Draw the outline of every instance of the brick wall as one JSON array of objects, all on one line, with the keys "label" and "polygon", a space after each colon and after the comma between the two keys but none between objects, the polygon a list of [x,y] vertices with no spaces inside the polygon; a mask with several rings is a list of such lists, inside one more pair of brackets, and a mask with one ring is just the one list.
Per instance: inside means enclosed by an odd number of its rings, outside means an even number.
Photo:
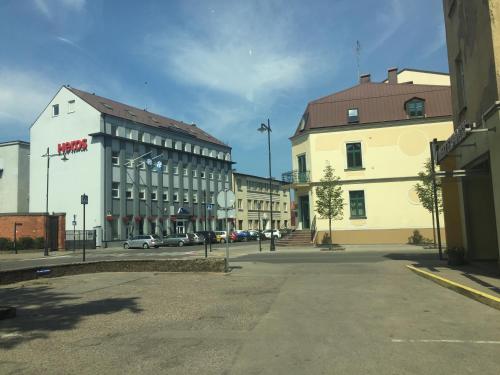
[{"label": "brick wall", "polygon": [[[13,240],[14,234],[14,223],[21,223],[22,225],[17,227],[17,238],[24,237],[30,237],[34,238],[39,237],[45,237],[45,231],[46,215],[42,213],[35,213],[17,214],[0,214],[0,237],[4,237]],[[59,249],[65,249],[65,213],[61,214],[49,215],[58,217],[58,245]]]}]

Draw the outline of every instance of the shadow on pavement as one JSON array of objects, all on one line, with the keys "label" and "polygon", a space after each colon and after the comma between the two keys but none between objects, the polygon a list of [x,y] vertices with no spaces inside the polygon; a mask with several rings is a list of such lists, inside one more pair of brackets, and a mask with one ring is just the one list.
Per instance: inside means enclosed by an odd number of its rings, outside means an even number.
[{"label": "shadow on pavement", "polygon": [[45,286],[13,287],[0,288],[0,300],[2,305],[15,307],[18,315],[14,318],[0,321],[0,350],[10,349],[20,344],[31,340],[47,338],[51,332],[72,329],[87,316],[115,313],[124,310],[128,310],[133,313],[141,313],[143,309],[139,308],[135,298],[108,298],[100,300],[88,301],[81,303],[77,302],[80,298],[67,294],[52,291],[51,287]]}]

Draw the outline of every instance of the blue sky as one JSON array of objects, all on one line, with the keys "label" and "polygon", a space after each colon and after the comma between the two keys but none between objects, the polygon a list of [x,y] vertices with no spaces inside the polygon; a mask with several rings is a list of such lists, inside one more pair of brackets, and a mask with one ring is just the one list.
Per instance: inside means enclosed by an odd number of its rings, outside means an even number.
[{"label": "blue sky", "polygon": [[390,66],[448,72],[442,4],[442,0],[395,0],[225,1],[35,0],[0,0],[0,141],[29,138],[28,128],[61,85],[66,84],[189,123],[193,122],[231,146],[236,170],[245,173],[267,176],[267,137],[255,130],[270,117],[272,130],[273,177],[291,169],[291,145],[288,139],[293,133],[308,102],[357,83],[355,48],[357,39],[361,44],[360,72],[372,74],[372,80],[383,80]]}]

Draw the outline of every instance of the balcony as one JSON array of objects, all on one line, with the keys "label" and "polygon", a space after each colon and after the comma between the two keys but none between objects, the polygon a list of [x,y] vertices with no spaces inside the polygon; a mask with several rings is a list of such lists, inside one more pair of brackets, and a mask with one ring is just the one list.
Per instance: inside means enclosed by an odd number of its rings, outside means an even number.
[{"label": "balcony", "polygon": [[308,171],[299,171],[295,170],[293,171],[287,172],[282,174],[282,181],[288,184],[292,185],[309,184],[310,182],[310,172]]}]

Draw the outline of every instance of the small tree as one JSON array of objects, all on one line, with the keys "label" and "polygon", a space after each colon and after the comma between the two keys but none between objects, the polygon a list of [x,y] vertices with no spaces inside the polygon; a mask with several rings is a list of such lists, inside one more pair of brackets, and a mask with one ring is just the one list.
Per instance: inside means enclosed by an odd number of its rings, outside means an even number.
[{"label": "small tree", "polygon": [[317,200],[316,201],[316,211],[322,219],[328,219],[329,223],[329,227],[330,251],[332,248],[332,226],[331,224],[332,220],[341,220],[343,217],[343,206],[344,208],[343,192],[340,185],[340,178],[334,174],[335,170],[329,165],[327,165],[324,170],[324,175],[316,189]]},{"label": "small tree", "polygon": [[[421,182],[417,183],[414,187],[418,196],[419,200],[424,208],[431,213],[432,217],[433,235],[433,242],[435,247],[436,241],[435,233],[434,202],[433,181],[432,170],[432,166],[429,158],[424,165],[424,171],[419,172],[418,176]],[[442,208],[441,189],[441,182],[438,180],[436,180],[436,187],[438,203],[438,208]]]}]

